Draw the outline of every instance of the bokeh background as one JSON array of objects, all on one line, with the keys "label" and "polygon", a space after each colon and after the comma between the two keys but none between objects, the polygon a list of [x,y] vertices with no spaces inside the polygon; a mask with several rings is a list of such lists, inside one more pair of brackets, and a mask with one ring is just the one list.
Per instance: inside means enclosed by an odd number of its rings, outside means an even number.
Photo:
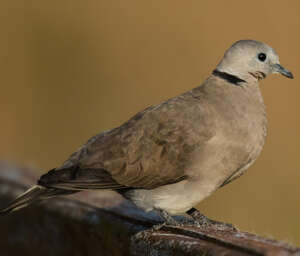
[{"label": "bokeh background", "polygon": [[0,158],[26,165],[33,166],[41,173],[60,164],[78,147],[94,134],[121,124],[138,111],[197,86],[208,76],[229,46],[235,41],[241,39],[256,39],[270,44],[281,55],[281,63],[295,74],[295,79],[291,80],[275,75],[262,82],[261,87],[267,108],[269,123],[268,137],[262,155],[244,176],[220,190],[199,205],[199,209],[211,218],[233,223],[241,229],[294,243],[300,246],[300,206],[299,202],[300,186],[299,139],[300,121],[299,113],[300,103],[300,87],[297,70],[300,66],[299,1],[230,1],[166,0],[156,1],[120,0],[106,1],[98,0],[74,1],[66,0],[40,1],[36,0],[20,1],[0,0],[0,78],[1,84],[0,107]]}]

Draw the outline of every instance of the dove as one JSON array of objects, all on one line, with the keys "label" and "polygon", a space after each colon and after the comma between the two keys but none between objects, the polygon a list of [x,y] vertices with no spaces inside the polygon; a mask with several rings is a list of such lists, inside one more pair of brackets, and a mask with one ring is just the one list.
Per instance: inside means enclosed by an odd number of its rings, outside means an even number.
[{"label": "dove", "polygon": [[166,223],[177,223],[172,216],[190,214],[195,210],[195,206],[218,189],[238,178],[252,165],[262,151],[267,131],[267,121],[265,107],[258,83],[271,74],[280,74],[293,79],[293,74],[281,65],[277,53],[267,44],[253,40],[240,40],[235,43],[225,52],[224,56],[208,78],[200,86],[155,106],[151,106],[138,113],[120,126],[100,133],[89,140],[66,160],[62,165],[41,176],[36,185],[21,195],[0,212],[2,214],[11,212],[36,202],[57,196],[75,193],[82,190],[101,189],[116,191],[145,211],[155,211],[161,215]]}]

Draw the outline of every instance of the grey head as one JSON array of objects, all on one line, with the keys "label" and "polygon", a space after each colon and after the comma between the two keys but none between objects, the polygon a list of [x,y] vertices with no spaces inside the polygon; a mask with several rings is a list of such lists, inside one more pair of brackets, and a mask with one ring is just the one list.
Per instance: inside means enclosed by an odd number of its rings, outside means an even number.
[{"label": "grey head", "polygon": [[217,71],[225,73],[234,76],[247,82],[254,82],[264,78],[269,74],[278,73],[283,75],[289,78],[293,78],[292,73],[280,65],[279,58],[276,52],[271,47],[264,43],[258,41],[252,40],[240,40],[233,44],[225,53],[223,58],[216,68]]}]

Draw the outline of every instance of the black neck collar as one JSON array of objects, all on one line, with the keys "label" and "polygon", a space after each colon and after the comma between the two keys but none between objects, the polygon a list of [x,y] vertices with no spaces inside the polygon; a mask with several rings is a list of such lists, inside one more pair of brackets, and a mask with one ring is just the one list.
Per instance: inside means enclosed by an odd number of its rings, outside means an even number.
[{"label": "black neck collar", "polygon": [[222,72],[216,69],[212,72],[212,74],[225,80],[228,82],[238,86],[241,86],[240,82],[241,83],[246,83],[246,81],[244,80],[239,78],[239,77],[229,74],[225,72]]}]

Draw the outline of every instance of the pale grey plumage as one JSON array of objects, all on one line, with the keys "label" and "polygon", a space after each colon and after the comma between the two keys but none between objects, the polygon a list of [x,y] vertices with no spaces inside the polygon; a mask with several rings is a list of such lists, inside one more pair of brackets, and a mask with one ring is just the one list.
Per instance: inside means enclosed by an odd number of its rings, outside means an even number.
[{"label": "pale grey plumage", "polygon": [[[292,74],[279,65],[278,56],[272,48],[263,43],[251,40],[243,40],[237,42],[227,50],[222,60],[218,65],[216,70],[202,85],[158,105],[150,107],[139,113],[121,126],[99,134],[91,139],[68,159],[62,166],[51,171],[41,177],[37,189],[42,199],[44,191],[46,196],[50,189],[54,195],[57,188],[57,194],[74,192],[86,189],[113,189],[119,192],[132,201],[139,207],[147,211],[156,209],[166,211],[171,214],[182,214],[194,206],[217,189],[238,177],[255,161],[262,149],[265,140],[267,123],[264,104],[260,91],[258,81],[272,73],[280,73],[291,78]],[[31,202],[29,192],[25,196],[26,205]],[[3,211],[12,211],[16,202]],[[263,56],[258,54],[266,54],[266,59],[262,61]],[[32,200],[36,200],[36,193]],[[23,205],[17,204],[18,208]]]}]

